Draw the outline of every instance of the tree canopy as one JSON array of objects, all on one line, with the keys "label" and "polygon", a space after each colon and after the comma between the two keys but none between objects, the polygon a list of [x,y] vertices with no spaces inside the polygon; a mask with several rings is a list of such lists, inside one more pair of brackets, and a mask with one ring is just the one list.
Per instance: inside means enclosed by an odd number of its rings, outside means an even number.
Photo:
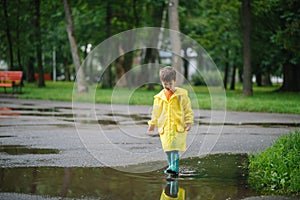
[{"label": "tree canopy", "polygon": [[[67,25],[63,1],[30,0],[1,0],[0,9],[0,61],[7,63],[9,70],[23,70],[27,81],[36,81],[34,74],[53,73],[53,55],[55,51],[56,57],[57,76],[65,81],[74,80],[75,72],[66,29]],[[255,77],[258,85],[271,84],[271,76],[283,77],[281,91],[300,91],[300,43],[300,2],[296,0],[285,1],[281,0],[255,0],[250,2],[251,12],[250,11],[251,21],[250,39],[251,47],[251,63],[252,73]],[[234,89],[234,82],[237,70],[241,82],[244,78],[243,71],[243,45],[242,2],[245,0],[220,0],[210,1],[198,0],[182,1],[178,0],[179,31],[195,40],[204,47],[215,62],[220,71],[224,73],[224,86],[227,87],[227,83],[231,83],[230,89]],[[95,1],[91,0],[69,1],[74,25],[74,32],[79,52],[79,57],[82,62],[91,49],[109,37],[126,30],[142,27],[157,27],[164,26],[169,29],[168,20],[163,13],[168,11],[169,1],[163,0],[126,0],[122,1],[112,0]],[[116,66],[120,66],[126,71],[132,67],[134,54],[127,53],[124,57],[124,61],[119,60],[112,64],[107,77],[110,82],[109,87],[113,85]],[[155,53],[150,51],[144,55],[151,55],[155,57]],[[153,61],[150,57],[143,60]],[[40,85],[43,80],[38,79]],[[181,49],[185,49],[184,44]]]}]

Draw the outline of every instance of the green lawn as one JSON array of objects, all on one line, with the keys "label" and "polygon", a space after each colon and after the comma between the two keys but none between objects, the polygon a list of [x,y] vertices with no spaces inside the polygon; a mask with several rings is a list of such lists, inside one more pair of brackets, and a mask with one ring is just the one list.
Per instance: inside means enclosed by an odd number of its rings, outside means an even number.
[{"label": "green lawn", "polygon": [[[245,97],[242,93],[242,87],[239,83],[235,91],[227,90],[225,94],[218,88],[209,88],[202,86],[200,86],[189,88],[193,105],[198,108],[203,109],[211,109],[211,103],[213,98],[214,105],[218,104],[222,105],[226,102],[226,109],[234,111],[268,112],[275,113],[293,113],[300,114],[300,93],[283,93],[275,92],[278,86],[266,87],[258,87],[254,86],[254,95],[251,97]],[[109,104],[112,103],[128,104],[149,105],[153,104],[153,96],[159,92],[160,88],[158,85],[154,91],[149,91],[145,88],[135,89],[100,89],[96,87],[98,85],[90,86],[88,94],[77,94],[75,85],[74,96],[73,93],[74,82],[46,82],[46,88],[38,88],[35,83],[25,83],[23,90],[23,94],[17,96],[20,98],[25,99],[41,99],[48,100],[71,101],[73,100],[78,101],[84,101]],[[198,102],[199,107],[197,105]]]}]

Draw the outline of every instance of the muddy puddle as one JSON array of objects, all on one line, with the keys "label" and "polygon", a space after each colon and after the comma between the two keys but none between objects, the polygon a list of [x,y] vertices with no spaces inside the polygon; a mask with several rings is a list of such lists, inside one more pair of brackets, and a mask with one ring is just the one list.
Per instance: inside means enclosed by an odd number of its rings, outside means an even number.
[{"label": "muddy puddle", "polygon": [[139,174],[131,173],[127,173],[106,167],[98,168],[83,168],[79,167],[73,168],[47,167],[0,168],[0,186],[1,190],[0,197],[4,196],[17,199],[25,195],[34,198],[45,198],[53,197],[61,199],[65,198],[76,199],[129,199],[133,200],[138,199],[161,199],[161,197],[173,196],[177,196],[177,199],[223,199],[242,199],[246,197],[258,195],[247,187],[247,169],[245,168],[247,161],[247,155],[234,155],[221,154],[217,155],[212,155],[203,158],[183,159],[180,162],[180,177],[171,181],[166,179],[163,169],[152,172]]},{"label": "muddy puddle", "polygon": [[5,153],[11,155],[15,155],[32,154],[58,154],[59,152],[60,151],[56,149],[52,149],[34,148],[22,145],[0,145],[0,153]]}]

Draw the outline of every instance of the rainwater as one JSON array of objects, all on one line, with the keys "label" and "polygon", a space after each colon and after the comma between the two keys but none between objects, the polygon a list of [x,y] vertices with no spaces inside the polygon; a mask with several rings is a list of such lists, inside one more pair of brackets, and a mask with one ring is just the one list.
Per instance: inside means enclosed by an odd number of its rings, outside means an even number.
[{"label": "rainwater", "polygon": [[133,200],[138,199],[158,199],[165,198],[167,194],[170,194],[170,190],[176,192],[178,199],[242,199],[246,197],[258,195],[248,188],[246,180],[247,178],[247,155],[241,154],[216,154],[201,158],[188,158],[180,161],[180,175],[178,179],[167,180],[165,175],[163,169],[147,173],[125,173],[112,168],[104,167],[83,168],[81,167],[65,168],[61,167],[30,167],[4,168],[0,169],[0,196],[15,199],[30,198],[54,198],[61,199],[65,198],[76,199],[129,199]]}]

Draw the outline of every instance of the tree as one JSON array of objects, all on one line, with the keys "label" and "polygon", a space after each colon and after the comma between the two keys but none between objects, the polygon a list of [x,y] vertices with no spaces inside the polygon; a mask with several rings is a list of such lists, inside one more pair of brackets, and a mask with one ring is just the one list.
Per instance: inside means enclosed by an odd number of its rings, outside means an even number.
[{"label": "tree", "polygon": [[173,52],[172,59],[172,66],[176,69],[177,73],[176,82],[179,86],[180,85],[183,83],[182,72],[182,68],[181,49],[181,41],[179,33],[179,27],[178,8],[178,0],[170,0],[169,5],[169,13],[168,11],[169,17],[169,29],[173,30],[175,30],[170,32],[170,36],[172,52]]},{"label": "tree", "polygon": [[8,44],[9,50],[10,64],[10,68],[13,70],[14,69],[13,46],[12,42],[10,26],[8,14],[7,8],[7,4],[6,0],[2,0],[2,4],[3,8],[4,17],[6,28],[6,33]]},{"label": "tree", "polygon": [[70,6],[68,2],[68,0],[64,0],[63,2],[64,4],[64,8],[66,16],[67,22],[67,32],[71,48],[71,50],[73,61],[76,71],[76,75],[78,91],[80,93],[87,92],[88,90],[87,85],[85,81],[85,77],[83,71],[83,70],[80,66],[80,61],[78,51],[78,49],[74,34],[74,29],[72,16]]},{"label": "tree", "polygon": [[242,7],[243,35],[243,94],[246,96],[251,96],[253,95],[252,84],[252,79],[251,60],[251,52],[250,39],[251,19],[250,0],[242,0]]},{"label": "tree", "polygon": [[38,87],[45,87],[44,74],[43,70],[42,55],[42,49],[41,38],[40,21],[40,0],[35,0],[35,21],[35,43],[37,59],[38,63],[39,79],[38,83]]},{"label": "tree", "polygon": [[254,27],[256,31],[254,31],[256,44],[254,50],[255,58],[259,60],[254,60],[256,65],[258,65],[260,70],[258,73],[267,73],[267,77],[271,74],[279,76],[283,76],[283,84],[279,91],[293,91],[300,92],[300,83],[299,79],[300,73],[300,44],[299,40],[300,34],[299,27],[300,21],[299,12],[300,2],[295,0],[288,1],[280,0],[275,0],[271,1],[265,0],[255,0],[253,4],[254,17],[255,21]]},{"label": "tree", "polygon": [[279,29],[274,30],[276,31],[272,38],[272,40],[278,47],[281,51],[285,58],[283,64],[283,75],[284,81],[280,91],[287,91],[300,92],[300,79],[299,81],[300,73],[300,44],[299,40],[300,36],[300,29],[299,31],[300,20],[299,11],[300,5],[299,1],[294,0],[286,2],[287,1],[279,0],[276,2],[278,7],[274,7],[274,9],[278,13]]},{"label": "tree", "polygon": [[[112,9],[111,2],[107,1],[106,4],[106,16],[105,20],[106,24],[106,38],[112,37],[111,36],[111,27],[112,13]],[[106,71],[103,72],[102,87],[103,88],[111,88],[113,86],[112,75],[112,66],[111,64],[107,67]],[[108,45],[108,52],[111,52],[111,45]]]},{"label": "tree", "polygon": [[[220,71],[224,72],[224,88],[231,78],[231,89],[234,89],[235,73],[236,69],[239,68],[241,60],[241,43],[242,39],[240,19],[240,12],[241,2],[238,0],[231,0],[199,1],[191,0],[182,2],[181,5],[180,19],[182,20],[181,26],[181,30],[202,45],[212,58]],[[199,55],[199,66],[202,58]]]}]

